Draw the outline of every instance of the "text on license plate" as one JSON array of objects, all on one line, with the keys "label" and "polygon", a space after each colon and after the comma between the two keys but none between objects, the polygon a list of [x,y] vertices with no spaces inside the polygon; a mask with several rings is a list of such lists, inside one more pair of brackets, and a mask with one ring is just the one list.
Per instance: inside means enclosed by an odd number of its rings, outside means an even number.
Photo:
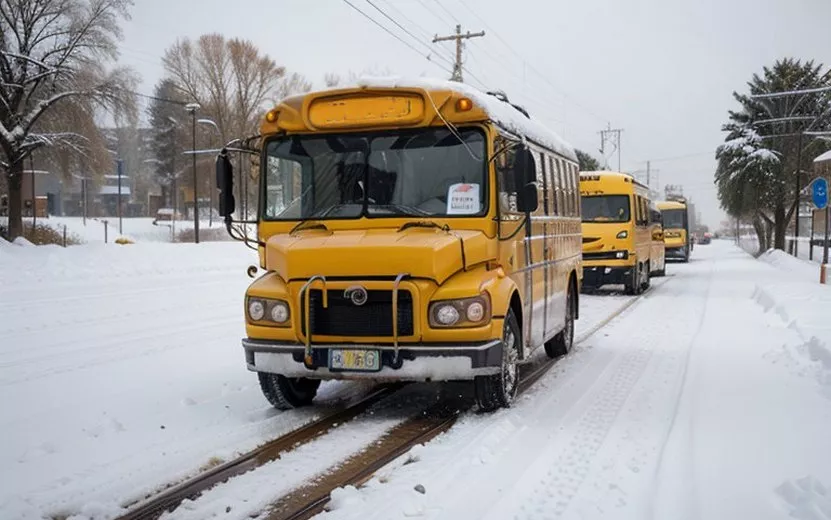
[{"label": "text on license plate", "polygon": [[371,371],[376,371],[380,370],[380,350],[351,349],[329,349],[329,368],[336,370]]}]

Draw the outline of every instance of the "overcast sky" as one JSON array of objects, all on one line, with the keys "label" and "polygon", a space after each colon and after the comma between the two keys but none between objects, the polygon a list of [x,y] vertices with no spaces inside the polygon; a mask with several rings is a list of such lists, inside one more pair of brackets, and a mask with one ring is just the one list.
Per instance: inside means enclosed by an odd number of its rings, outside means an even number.
[{"label": "overcast sky", "polygon": [[[142,76],[141,92],[152,93],[154,84],[164,75],[160,57],[176,39],[212,32],[249,39],[290,71],[301,73],[321,88],[324,74],[379,70],[401,75],[447,77],[449,72],[442,58],[451,59],[453,43],[431,44],[431,36],[451,33],[458,21],[466,32],[485,30],[486,36],[471,41],[465,51],[468,84],[501,89],[574,145],[598,157],[602,127],[622,128],[622,169],[644,177],[647,159],[652,161],[652,185],[682,184],[701,212],[703,220],[713,228],[723,218],[712,183],[715,147],[723,140],[720,127],[733,103],[731,91],[743,89],[753,73],[785,56],[831,63],[831,0],[416,0],[369,0],[418,37],[425,45],[418,44],[364,0],[348,0],[420,50],[415,52],[352,9],[344,0],[223,0],[136,0],[131,21],[125,23],[121,62],[134,67]],[[617,155],[609,157],[612,168],[617,166]]]}]

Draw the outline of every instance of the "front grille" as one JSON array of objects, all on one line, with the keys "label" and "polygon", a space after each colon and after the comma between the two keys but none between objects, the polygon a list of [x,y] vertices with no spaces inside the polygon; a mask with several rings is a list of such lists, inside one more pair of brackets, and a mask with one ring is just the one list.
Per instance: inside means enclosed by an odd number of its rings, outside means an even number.
[{"label": "front grille", "polygon": [[[360,306],[354,305],[350,299],[345,297],[343,290],[328,290],[328,308],[323,308],[323,295],[321,290],[310,290],[310,318],[313,335],[324,335],[354,337],[364,336],[393,337],[392,314],[392,290],[367,290],[368,298],[365,304]],[[412,296],[408,290],[398,290],[398,336],[410,336],[414,335],[413,322],[413,305]],[[306,329],[304,311],[305,305],[301,310],[301,321],[304,332]]]},{"label": "front grille", "polygon": [[606,251],[602,252],[583,252],[583,259],[588,260],[620,260],[628,258],[628,252],[624,252],[623,258],[617,258],[617,251]]}]

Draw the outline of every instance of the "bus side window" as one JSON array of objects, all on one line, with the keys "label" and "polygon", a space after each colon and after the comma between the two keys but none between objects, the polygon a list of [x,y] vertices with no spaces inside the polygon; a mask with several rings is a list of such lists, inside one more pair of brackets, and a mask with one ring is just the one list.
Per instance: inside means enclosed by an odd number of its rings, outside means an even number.
[{"label": "bus side window", "polygon": [[644,225],[648,225],[648,216],[646,199],[642,197],[641,198],[641,208],[642,224]]},{"label": "bus side window", "polygon": [[543,164],[545,160],[545,156],[543,152],[538,152],[538,160],[535,160],[536,173],[536,177],[538,188],[538,197],[540,199],[538,210],[534,213],[546,215],[547,213],[547,206],[545,190],[544,191],[545,181],[544,177],[545,173]]},{"label": "bus side window", "polygon": [[577,215],[577,200],[576,195],[578,191],[578,187],[576,179],[575,170],[574,165],[570,163],[566,163],[568,170],[569,174],[570,196],[570,201],[571,209],[570,216],[573,217]]},{"label": "bus side window", "polygon": [[568,174],[569,196],[569,205],[570,207],[569,216],[572,217],[576,216],[577,210],[576,199],[575,194],[577,190],[573,165],[567,162],[565,163]]},{"label": "bus side window", "polygon": [[557,190],[558,202],[560,209],[559,216],[563,216],[567,215],[567,209],[565,201],[564,192],[565,188],[564,183],[564,174],[562,166],[562,163],[560,159],[556,159],[557,171],[557,178],[556,182]]},{"label": "bus side window", "polygon": [[634,221],[636,225],[640,225],[642,223],[641,210],[641,201],[640,196],[636,195],[633,197],[634,215]]},{"label": "bus side window", "polygon": [[555,169],[553,157],[549,156],[547,159],[547,169],[548,191],[551,204],[551,208],[550,215],[555,216],[558,214],[558,207],[556,197],[556,182],[554,169]]},{"label": "bus side window", "polygon": [[[500,211],[507,213],[518,213],[517,206],[517,185],[516,180],[513,175],[513,166],[516,155],[516,151],[514,147],[499,154],[494,161],[497,177],[499,192],[499,197]],[[495,149],[499,150],[508,143],[503,139],[497,139]]]},{"label": "bus side window", "polygon": [[581,208],[579,186],[579,175],[578,166],[575,164],[571,164],[573,177],[572,177],[574,185],[574,191],[573,198],[575,206],[574,217],[580,217]]}]

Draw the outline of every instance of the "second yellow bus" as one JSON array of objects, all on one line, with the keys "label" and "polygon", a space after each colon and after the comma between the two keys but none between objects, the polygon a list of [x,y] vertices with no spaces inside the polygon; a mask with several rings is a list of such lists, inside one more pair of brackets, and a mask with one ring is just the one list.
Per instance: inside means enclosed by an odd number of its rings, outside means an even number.
[{"label": "second yellow bus", "polygon": [[652,232],[650,224],[649,189],[629,175],[622,173],[601,171],[581,173],[580,182],[582,213],[584,287],[588,288],[611,284],[623,284],[628,294],[639,294],[650,285]]}]

